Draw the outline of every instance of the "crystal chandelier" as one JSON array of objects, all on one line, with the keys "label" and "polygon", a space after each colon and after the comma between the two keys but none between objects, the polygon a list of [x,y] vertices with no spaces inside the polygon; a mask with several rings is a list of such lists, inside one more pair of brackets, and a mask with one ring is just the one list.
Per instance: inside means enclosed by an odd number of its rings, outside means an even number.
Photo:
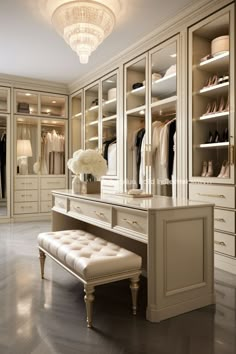
[{"label": "crystal chandelier", "polygon": [[112,31],[114,27],[116,19],[114,9],[110,4],[112,2],[105,0],[77,0],[63,3],[55,9],[52,15],[52,22],[59,33],[76,53],[79,57],[82,64],[86,64],[90,55],[98,46]]}]

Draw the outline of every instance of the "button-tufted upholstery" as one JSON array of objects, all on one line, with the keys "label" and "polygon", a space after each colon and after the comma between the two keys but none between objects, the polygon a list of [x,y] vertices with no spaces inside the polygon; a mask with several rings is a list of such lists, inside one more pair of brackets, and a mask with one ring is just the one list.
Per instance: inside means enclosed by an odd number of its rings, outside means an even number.
[{"label": "button-tufted upholstery", "polygon": [[72,230],[68,231],[48,232],[39,234],[38,239],[38,245],[62,262],[66,266],[77,273],[78,275],[87,280],[112,275],[116,273],[140,269],[141,267],[141,257],[132,252],[129,251],[103,239],[81,230]]},{"label": "button-tufted upholstery", "polygon": [[130,278],[131,282],[130,288],[132,292],[133,314],[136,314],[136,305],[139,276],[141,272],[141,257],[136,254],[92,234],[81,230],[66,230],[68,231],[46,232],[38,235],[38,243],[40,255],[41,269],[42,278],[44,278],[44,265],[46,254],[53,258],[59,264],[69,271],[84,283],[85,298],[87,313],[87,323],[88,327],[92,327],[92,303],[94,299],[94,286],[123,279]]}]

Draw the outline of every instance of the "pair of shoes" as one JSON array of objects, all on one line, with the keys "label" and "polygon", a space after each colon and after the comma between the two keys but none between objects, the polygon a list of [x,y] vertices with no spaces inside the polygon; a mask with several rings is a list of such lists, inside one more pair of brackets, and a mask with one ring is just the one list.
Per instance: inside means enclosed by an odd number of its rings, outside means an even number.
[{"label": "pair of shoes", "polygon": [[222,164],[220,172],[218,176],[216,177],[221,178],[229,178],[230,172],[230,166],[228,161],[224,160]]},{"label": "pair of shoes", "polygon": [[218,131],[216,130],[213,137],[213,135],[210,130],[209,132],[209,136],[207,141],[205,142],[208,143],[216,143],[220,142],[220,137]]},{"label": "pair of shoes", "polygon": [[218,77],[217,75],[213,75],[213,76],[208,78],[204,86],[204,88],[214,85],[217,85],[218,81]]},{"label": "pair of shoes", "polygon": [[210,161],[203,161],[203,165],[202,170],[201,177],[212,177],[214,173],[213,168],[213,162],[212,160]]},{"label": "pair of shoes", "polygon": [[215,114],[217,111],[217,102],[215,101],[211,102],[213,103],[208,103],[206,109],[206,111],[203,115]]},{"label": "pair of shoes", "polygon": [[229,76],[227,73],[226,75],[220,76],[218,80],[218,84],[221,84],[229,81]]},{"label": "pair of shoes", "polygon": [[228,136],[228,128],[225,128],[223,132],[222,139],[221,141],[224,142],[228,142],[229,141]]}]

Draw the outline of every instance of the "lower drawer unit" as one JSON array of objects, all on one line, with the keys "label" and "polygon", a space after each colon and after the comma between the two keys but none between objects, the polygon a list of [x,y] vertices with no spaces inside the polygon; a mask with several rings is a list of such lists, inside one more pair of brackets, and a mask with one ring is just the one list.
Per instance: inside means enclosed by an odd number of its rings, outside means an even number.
[{"label": "lower drawer unit", "polygon": [[63,211],[64,212],[68,211],[67,210],[67,199],[62,197],[56,196],[55,195],[54,201],[54,205],[53,205],[54,207],[59,209]]},{"label": "lower drawer unit", "polygon": [[235,188],[232,186],[221,186],[205,184],[198,184],[190,183],[189,188],[189,199],[191,200],[207,202],[216,204],[214,205],[216,206],[230,208],[234,208],[235,206]]},{"label": "lower drawer unit", "polygon": [[84,201],[82,201],[70,200],[69,211],[71,212],[80,214],[82,216],[86,216],[90,218],[92,218],[98,221],[103,222],[110,226],[111,226],[111,207],[108,205],[104,205],[101,203],[91,203]]},{"label": "lower drawer unit", "polygon": [[38,213],[38,203],[36,202],[26,202],[24,203],[14,203],[14,214],[29,214]]},{"label": "lower drawer unit", "polygon": [[42,213],[46,213],[51,212],[52,204],[52,202],[50,201],[44,201],[40,203],[40,212]]},{"label": "lower drawer unit", "polygon": [[235,236],[233,235],[226,234],[215,231],[214,236],[214,247],[215,251],[231,256],[235,257]]},{"label": "lower drawer unit", "polygon": [[20,191],[15,191],[14,194],[14,198],[15,202],[22,202],[37,201],[38,199],[38,191],[36,190],[24,190]]},{"label": "lower drawer unit", "polygon": [[62,177],[41,177],[40,182],[40,188],[43,189],[53,190],[58,189],[62,189],[66,188],[66,180],[64,176]]},{"label": "lower drawer unit", "polygon": [[125,230],[124,229],[145,235],[147,235],[147,218],[148,220],[147,213],[144,211],[139,211],[137,210],[133,211],[127,208],[118,208],[118,207],[114,209],[114,216],[113,227],[117,229],[121,228],[121,229]]},{"label": "lower drawer unit", "polygon": [[14,189],[17,190],[29,190],[27,189],[33,190],[38,189],[38,180],[37,178],[27,177],[22,178],[18,177],[15,177],[15,182]]},{"label": "lower drawer unit", "polygon": [[235,211],[225,210],[215,208],[214,213],[214,228],[219,230],[228,232],[235,233]]}]

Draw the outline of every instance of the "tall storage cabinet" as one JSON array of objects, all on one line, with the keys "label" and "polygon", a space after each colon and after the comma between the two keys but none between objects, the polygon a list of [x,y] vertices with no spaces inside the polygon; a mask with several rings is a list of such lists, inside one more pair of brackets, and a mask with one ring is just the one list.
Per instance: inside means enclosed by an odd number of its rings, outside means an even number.
[{"label": "tall storage cabinet", "polygon": [[10,88],[6,87],[0,87],[0,221],[4,219],[9,219],[10,215]]},{"label": "tall storage cabinet", "polygon": [[176,121],[178,113],[178,88],[177,81],[179,36],[176,36],[151,50],[147,53],[126,64],[125,67],[125,135],[126,139],[125,146],[126,155],[125,162],[125,169],[126,189],[140,189],[147,193],[151,193],[155,195],[161,195],[176,196],[176,176],[177,170],[176,151],[177,147],[176,130]]},{"label": "tall storage cabinet", "polygon": [[189,33],[189,113],[190,121],[189,128],[190,144],[189,149],[190,153],[189,174],[190,179],[189,190],[189,198],[193,200],[200,200],[215,203],[215,215],[214,219],[215,237],[216,266],[227,270],[236,272],[235,245],[235,149],[235,128],[234,124],[235,114],[235,49],[234,45],[235,37],[235,29],[234,6],[232,5],[216,13],[190,28]]},{"label": "tall storage cabinet", "polygon": [[14,157],[13,162],[14,180],[13,185],[14,189],[13,198],[13,213],[14,217],[29,214],[41,215],[51,212],[51,190],[56,189],[62,189],[66,188],[67,135],[67,122],[66,118],[67,104],[67,96],[55,95],[19,90],[15,90],[14,141]]},{"label": "tall storage cabinet", "polygon": [[107,161],[108,168],[106,176],[102,176],[101,180],[103,193],[117,192],[118,188],[119,163],[118,158],[118,142],[120,138],[118,132],[119,101],[117,97],[117,90],[119,78],[118,70],[116,70],[89,85],[72,95],[71,100],[70,136],[71,137],[70,148],[70,155],[72,156],[74,151],[82,148],[87,149],[94,149],[100,151]]}]

